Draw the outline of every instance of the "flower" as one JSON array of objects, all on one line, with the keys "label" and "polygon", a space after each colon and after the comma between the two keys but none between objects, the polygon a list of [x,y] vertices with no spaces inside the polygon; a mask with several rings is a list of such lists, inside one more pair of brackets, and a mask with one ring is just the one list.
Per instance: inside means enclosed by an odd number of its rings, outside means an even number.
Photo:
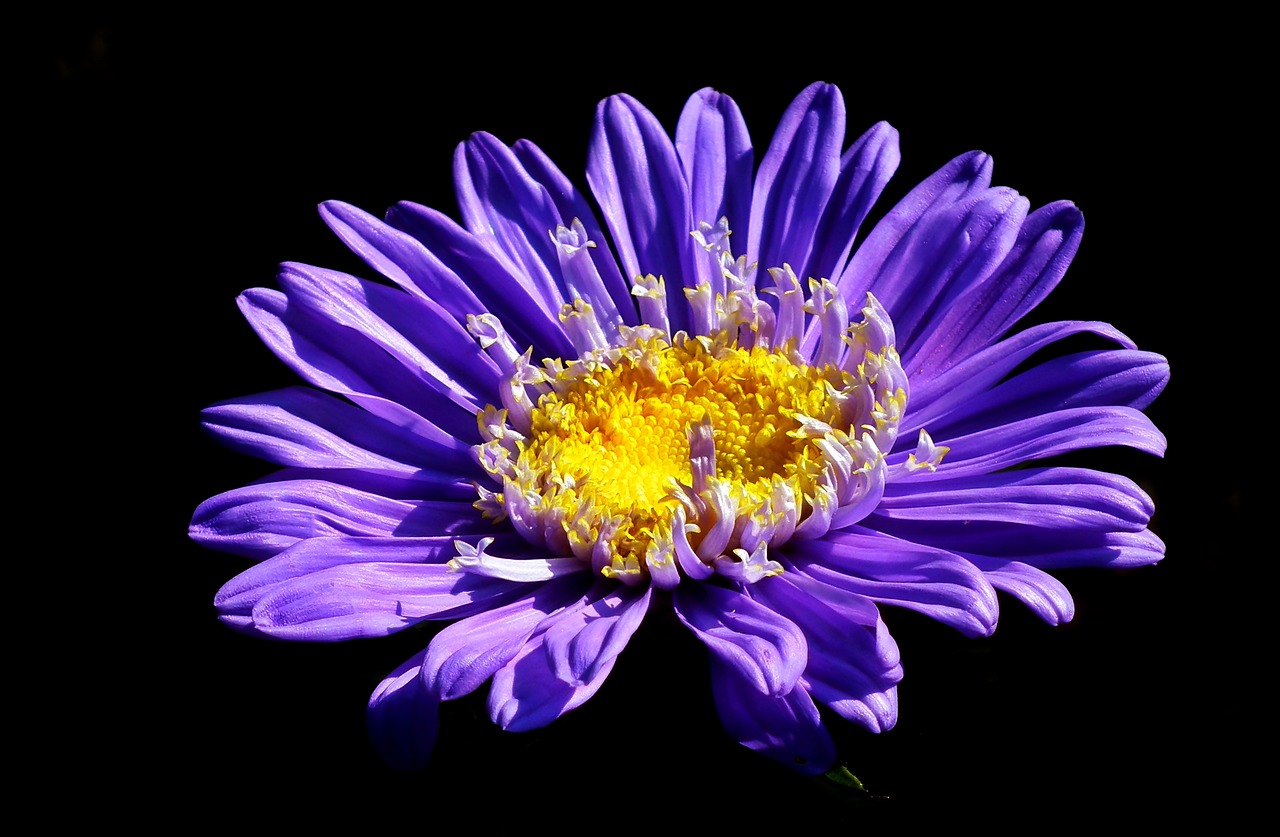
[{"label": "flower", "polygon": [[[198,542],[258,561],[224,586],[214,600],[222,621],[239,630],[282,639],[333,641],[387,635],[426,620],[452,620],[425,648],[383,679],[368,703],[371,740],[391,764],[415,768],[429,758],[440,705],[488,684],[491,719],[510,731],[542,727],[594,695],[650,608],[670,608],[709,651],[711,686],[724,728],[741,743],[803,772],[824,772],[838,761],[822,712],[879,732],[895,725],[901,662],[878,606],[910,607],[973,637],[995,630],[999,589],[1054,625],[1073,617],[1071,595],[1047,570],[1080,566],[1134,567],[1159,561],[1164,545],[1148,528],[1153,503],[1129,478],[1040,460],[1087,448],[1120,444],[1161,456],[1166,440],[1141,411],[1164,389],[1169,365],[1103,322],[1057,322],[1011,331],[1060,281],[1081,240],[1083,216],[1065,200],[1034,209],[1014,190],[990,186],[992,160],[978,151],[957,157],[913,189],[853,248],[858,232],[899,161],[896,131],[881,122],[844,149],[844,103],[837,87],[815,82],[791,103],[757,167],[746,124],[731,98],[706,88],[688,100],[673,139],[638,101],[620,94],[599,104],[586,176],[596,206],[536,146],[477,133],[459,147],[454,162],[462,224],[431,208],[402,202],[380,220],[346,203],[323,203],[321,217],[385,282],[289,262],[279,269],[279,290],[252,288],[239,298],[244,315],[268,346],[309,384],[221,403],[205,410],[204,425],[229,445],[283,467],[264,480],[214,497],[197,508],[189,531]],[[1056,341],[1087,332],[1113,346],[1043,358]]]}]

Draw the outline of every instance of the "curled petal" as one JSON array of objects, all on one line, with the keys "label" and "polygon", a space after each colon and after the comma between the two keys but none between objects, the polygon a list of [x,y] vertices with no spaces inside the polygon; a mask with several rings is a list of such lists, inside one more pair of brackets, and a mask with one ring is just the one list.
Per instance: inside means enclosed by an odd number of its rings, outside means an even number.
[{"label": "curled petal", "polygon": [[583,607],[564,614],[546,630],[545,645],[549,663],[557,678],[571,686],[582,686],[593,681],[610,666],[641,624],[652,597],[652,588],[647,586],[640,589],[624,587],[606,587],[603,594]]},{"label": "curled petal", "polygon": [[916,610],[953,627],[970,637],[988,635],[996,628],[998,604],[994,588],[976,567],[959,555],[859,527],[853,527],[817,541],[796,541],[790,546],[793,569],[807,577],[879,602]]},{"label": "curled petal", "polygon": [[677,615],[711,651],[712,655],[737,671],[744,684],[752,685],[765,695],[780,696],[790,692],[804,669],[807,658],[807,645],[802,631],[793,622],[738,592],[708,585],[683,584],[675,590],[673,600]]}]

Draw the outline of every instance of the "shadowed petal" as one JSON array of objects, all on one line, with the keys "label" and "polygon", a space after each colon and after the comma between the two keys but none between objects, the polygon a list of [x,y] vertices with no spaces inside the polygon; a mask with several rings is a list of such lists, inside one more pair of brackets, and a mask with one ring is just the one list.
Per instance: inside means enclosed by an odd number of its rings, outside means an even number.
[{"label": "shadowed petal", "polygon": [[963,522],[967,525],[977,521],[1002,521],[1042,527],[1065,533],[1077,529],[1120,531],[1138,531],[1145,528],[1155,508],[1148,495],[1131,480],[1114,474],[1078,468],[1049,468],[1020,470],[979,476],[946,479],[941,472],[935,478],[911,483],[894,483],[888,487],[876,515],[903,521],[939,520]]},{"label": "shadowed petal", "polygon": [[1053,625],[1069,622],[1074,616],[1074,602],[1068,590],[1061,582],[1037,568],[1017,562],[970,555],[969,559],[980,568],[995,587],[1017,598],[1047,623]]},{"label": "shadowed petal", "polygon": [[558,320],[558,313],[562,301],[556,298],[547,298],[523,279],[508,260],[500,259],[493,248],[486,245],[447,216],[433,209],[408,202],[400,202],[387,211],[387,222],[416,239],[480,298],[484,305],[484,311],[466,312],[473,314],[492,313],[502,321],[504,327],[523,345],[536,346],[540,354],[563,357],[573,355],[573,347]]},{"label": "shadowed petal", "polygon": [[743,745],[803,773],[814,775],[824,773],[832,767],[836,759],[834,744],[822,724],[818,710],[804,686],[796,687],[784,696],[776,697],[761,693],[750,681],[743,678],[740,669],[713,655],[710,659],[712,690],[718,713],[725,730]]},{"label": "shadowed petal", "polygon": [[[427,619],[458,618],[492,606],[491,600],[520,589],[517,583],[456,571],[439,561],[444,546],[436,538],[420,544],[411,539],[394,539],[314,538],[300,543],[227,583],[214,601],[224,616],[250,616],[249,622],[231,620],[245,629],[279,638],[331,641],[388,635]],[[417,549],[425,553],[415,561]]]},{"label": "shadowed petal", "polygon": [[[1083,407],[1056,411],[1045,415],[1039,415],[957,437],[942,435],[934,439],[936,443],[950,447],[950,451],[937,472],[952,477],[989,473],[1066,452],[1113,445],[1130,447],[1161,457],[1167,446],[1166,438],[1143,412],[1127,407]],[[889,461],[905,460],[905,454],[895,454]]]},{"label": "shadowed petal", "polygon": [[973,386],[967,387],[969,396],[944,415],[930,410],[921,417],[912,417],[909,426],[926,426],[935,439],[958,436],[1067,408],[1120,406],[1140,409],[1150,403],[1163,389],[1169,378],[1169,365],[1164,357],[1148,352],[1119,349],[1075,354],[1047,361],[984,392]]},{"label": "shadowed petal", "polygon": [[952,206],[969,204],[986,190],[990,182],[992,164],[989,155],[974,151],[956,158],[912,189],[873,229],[856,251],[836,283],[843,297],[853,310],[861,308],[867,290],[875,290],[878,298],[883,290],[895,298],[900,294],[880,276],[886,265],[905,239],[931,210],[938,211]]},{"label": "shadowed petal", "polygon": [[1137,348],[1131,340],[1108,324],[1097,322],[1058,322],[1032,327],[984,350],[935,377],[911,382],[911,409],[903,425],[902,433],[913,431],[937,417],[967,402],[974,394],[990,389],[1036,352],[1070,335],[1091,333],[1130,349]]},{"label": "shadowed petal", "polygon": [[371,742],[378,754],[392,767],[403,770],[414,770],[426,766],[434,746],[438,728],[438,700],[422,685],[420,670],[426,651],[417,654],[382,680],[371,695],[367,710],[367,724]]}]

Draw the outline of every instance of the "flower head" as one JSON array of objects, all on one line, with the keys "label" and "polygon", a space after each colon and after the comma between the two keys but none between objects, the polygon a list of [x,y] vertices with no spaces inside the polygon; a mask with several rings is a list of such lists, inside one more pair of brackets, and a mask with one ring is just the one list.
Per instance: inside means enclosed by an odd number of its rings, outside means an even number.
[{"label": "flower head", "polygon": [[[821,711],[880,732],[896,723],[899,652],[878,610],[884,604],[914,609],[974,637],[995,630],[1000,589],[1054,624],[1072,618],[1072,597],[1047,571],[1083,565],[1129,567],[1159,561],[1164,545],[1147,528],[1153,505],[1137,484],[1116,474],[1039,462],[1073,450],[1119,444],[1162,455],[1165,440],[1142,412],[1168,381],[1168,364],[1102,322],[1058,322],[1012,331],[1061,279],[1081,239],[1082,215],[1067,201],[1033,209],[1018,192],[990,185],[991,159],[977,152],[957,157],[917,186],[854,246],[864,219],[898,164],[897,132],[881,122],[844,149],[844,102],[835,86],[815,82],[794,100],[759,161],[738,108],[728,96],[704,89],[688,100],[673,139],[638,101],[621,94],[599,104],[586,176],[595,205],[535,145],[474,134],[454,159],[462,224],[431,208],[402,202],[380,220],[342,202],[322,205],[323,219],[381,278],[378,282],[301,264],[283,264],[276,289],[246,290],[240,307],[263,340],[310,385],[224,402],[205,411],[205,426],[231,445],[283,467],[266,480],[213,497],[197,510],[190,530],[196,541],[257,560],[216,595],[222,621],[261,636],[322,641],[386,635],[430,619],[453,622],[374,690],[368,710],[373,742],[392,764],[415,767],[430,757],[439,704],[488,685],[492,720],[511,731],[542,727],[595,694],[650,608],[669,608],[709,650],[712,688],[725,730],[745,745],[804,772],[827,771],[837,760]],[[1083,331],[1115,345],[1041,360],[1040,350]]]}]

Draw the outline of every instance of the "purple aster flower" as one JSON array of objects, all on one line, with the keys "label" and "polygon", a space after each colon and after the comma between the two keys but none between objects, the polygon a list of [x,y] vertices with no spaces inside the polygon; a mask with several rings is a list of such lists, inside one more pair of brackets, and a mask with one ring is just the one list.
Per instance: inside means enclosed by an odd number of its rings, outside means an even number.
[{"label": "purple aster flower", "polygon": [[[1166,385],[1169,365],[1103,322],[1058,322],[1013,329],[1060,281],[1081,240],[1082,214],[1065,200],[1036,208],[1012,189],[991,186],[992,160],[979,152],[959,156],[918,185],[860,239],[861,226],[899,161],[896,131],[881,122],[845,148],[844,102],[836,87],[816,82],[795,98],[759,159],[735,102],[707,88],[689,99],[672,138],[638,101],[619,94],[598,106],[584,193],[534,145],[476,133],[458,148],[453,165],[463,223],[422,205],[399,203],[381,220],[343,202],[322,205],[323,219],[385,282],[294,263],[281,266],[278,289],[249,289],[239,301],[254,330],[308,384],[210,406],[204,425],[229,445],[283,467],[265,480],[214,497],[197,509],[190,532],[198,542],[256,560],[215,597],[221,620],[239,630],[276,638],[327,641],[387,635],[432,619],[452,622],[373,690],[368,709],[373,743],[390,763],[414,768],[430,757],[439,705],[487,685],[490,717],[508,730],[537,729],[592,698],[649,611],[666,607],[707,647],[713,696],[726,731],[745,745],[806,773],[828,771],[838,759],[822,715],[841,717],[876,733],[895,725],[901,664],[878,607],[911,608],[973,637],[994,631],[1001,590],[1053,625],[1073,617],[1072,596],[1049,571],[1080,566],[1134,567],[1159,561],[1164,545],[1147,527],[1153,504],[1127,477],[1041,461],[1086,448],[1121,445],[1161,456],[1166,441],[1142,411]],[[1099,336],[1115,347],[1045,357],[1041,350],[1081,332]]]}]

